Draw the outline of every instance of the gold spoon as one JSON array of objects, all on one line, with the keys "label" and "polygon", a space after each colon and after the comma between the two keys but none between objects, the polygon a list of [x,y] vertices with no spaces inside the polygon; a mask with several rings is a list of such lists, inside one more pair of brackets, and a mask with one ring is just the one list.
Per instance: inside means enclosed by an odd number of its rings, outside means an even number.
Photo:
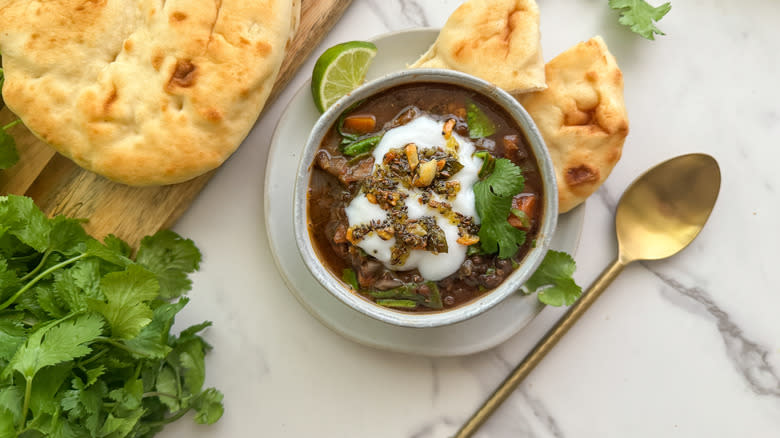
[{"label": "gold spoon", "polygon": [[627,264],[640,260],[655,260],[670,257],[685,248],[700,232],[712,211],[719,192],[721,179],[719,166],[713,157],[705,154],[688,154],[671,159],[652,168],[638,178],[630,185],[621,198],[616,210],[616,230],[619,248],[617,259],[603,271],[591,286],[532,350],[457,433],[453,438],[469,438],[478,429],[568,331],[596,300]]}]

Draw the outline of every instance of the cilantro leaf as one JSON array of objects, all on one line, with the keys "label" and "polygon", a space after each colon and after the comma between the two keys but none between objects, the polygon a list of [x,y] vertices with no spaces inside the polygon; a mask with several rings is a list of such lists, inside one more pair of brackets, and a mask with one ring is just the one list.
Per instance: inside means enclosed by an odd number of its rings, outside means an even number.
[{"label": "cilantro leaf", "polygon": [[213,388],[208,388],[199,395],[193,402],[193,406],[196,410],[195,421],[201,424],[214,424],[223,415],[224,409],[222,404],[223,394],[219,391]]},{"label": "cilantro leaf", "polygon": [[61,318],[67,315],[68,313],[64,307],[63,301],[59,297],[52,283],[46,282],[47,283],[35,285],[35,295],[40,306],[47,314],[53,318]]},{"label": "cilantro leaf", "polygon": [[48,247],[49,239],[49,234],[52,226],[44,213],[36,206],[31,198],[12,195],[0,197],[0,234],[8,233],[16,237],[23,243],[31,247],[37,251],[42,252]]},{"label": "cilantro leaf", "polygon": [[181,409],[180,392],[180,383],[178,377],[173,369],[169,366],[163,366],[158,375],[155,384],[156,391],[165,394],[172,395],[173,397],[164,396],[160,398],[160,401],[168,407],[173,413]]},{"label": "cilantro leaf", "polygon": [[16,431],[14,427],[14,419],[13,415],[6,410],[0,408],[0,438],[13,438],[17,437]]},{"label": "cilantro leaf", "polygon": [[51,366],[43,369],[35,375],[31,389],[30,408],[34,415],[37,416],[44,414],[56,415],[59,409],[60,404],[60,400],[55,397],[60,388],[64,383],[67,376],[71,373],[72,365],[68,363],[62,363],[55,366]]},{"label": "cilantro leaf", "polygon": [[9,269],[7,262],[0,258],[0,302],[2,302],[13,294],[17,290],[21,287],[21,282],[15,272]]},{"label": "cilantro leaf", "polygon": [[[21,420],[22,409],[22,405],[24,394],[24,387],[8,385],[10,386],[0,387],[0,414],[5,410],[9,414],[15,423]],[[1,425],[0,430],[2,430]],[[0,436],[2,436],[1,431]]]},{"label": "cilantro leaf", "polygon": [[49,324],[36,330],[29,338],[25,344],[20,347],[9,363],[8,367],[19,372],[29,380],[40,370],[45,367],[72,360],[85,355],[91,351],[89,344],[102,334],[103,322],[96,314],[85,314],[62,322],[54,321],[55,324]]},{"label": "cilantro leaf", "polygon": [[140,379],[132,379],[126,381],[122,387],[109,392],[108,397],[117,402],[117,403],[113,410],[116,413],[124,417],[130,412],[134,411],[141,407],[143,395],[143,381]]},{"label": "cilantro leaf", "polygon": [[132,251],[129,245],[125,242],[113,234],[108,234],[104,239],[105,247],[114,252],[124,257],[130,257]]},{"label": "cilantro leaf", "polygon": [[521,170],[508,159],[501,158],[496,160],[493,172],[486,178],[478,182],[474,186],[475,202],[476,210],[481,222],[479,234],[481,248],[486,253],[493,253],[498,252],[500,258],[508,258],[514,255],[525,241],[526,233],[510,225],[508,219],[512,205],[512,197],[523,190],[524,180]]},{"label": "cilantro leaf", "polygon": [[113,248],[105,245],[94,239],[90,239],[87,243],[87,248],[86,253],[91,256],[96,257],[115,266],[124,267],[131,265],[133,262],[123,254],[119,253]]},{"label": "cilantro leaf", "polygon": [[63,392],[63,396],[60,402],[62,408],[67,414],[68,418],[72,421],[80,421],[83,426],[91,433],[91,436],[97,436],[97,432],[101,424],[100,412],[103,406],[103,398],[107,396],[107,389],[105,383],[99,380],[97,385],[86,387],[77,377],[72,380],[72,389]]},{"label": "cilantro leaf", "polygon": [[94,384],[100,376],[101,376],[105,373],[106,369],[104,365],[97,366],[99,367],[86,370],[85,374],[87,378],[86,385],[88,387]]},{"label": "cilantro leaf", "polygon": [[528,293],[537,292],[538,299],[543,303],[553,306],[572,305],[580,296],[583,290],[574,281],[572,277],[575,271],[576,265],[572,257],[567,253],[549,250],[541,264],[524,286]]},{"label": "cilantro leaf", "polygon": [[95,300],[100,298],[99,284],[101,276],[100,271],[100,262],[94,258],[88,258],[79,261],[69,269],[61,271],[55,272],[53,285],[60,299],[65,302],[72,312],[81,312],[88,310],[88,300]]},{"label": "cilantro leaf", "polygon": [[86,251],[86,243],[89,239],[81,224],[81,221],[74,219],[70,219],[63,216],[58,216],[51,220],[52,229],[50,230],[48,248],[67,256],[78,254]]},{"label": "cilantro leaf", "polygon": [[153,314],[148,302],[158,297],[159,285],[155,276],[147,270],[137,265],[130,265],[126,271],[107,273],[100,282],[100,289],[107,301],[94,300],[89,303],[89,307],[103,315],[110,325],[112,336],[123,339],[129,339],[138,335],[142,328],[151,322]]},{"label": "cilantro leaf", "polygon": [[144,410],[137,409],[134,413],[127,417],[117,417],[112,414],[109,414],[99,432],[97,436],[103,437],[122,438],[127,437],[141,418],[144,413]]},{"label": "cilantro leaf", "polygon": [[196,339],[202,339],[196,334],[212,325],[211,321],[205,321],[201,323],[191,326],[184,330],[180,333],[177,342],[181,343],[187,340]]},{"label": "cilantro leaf", "polygon": [[188,303],[189,299],[183,298],[176,303],[159,305],[161,306],[155,308],[152,320],[149,324],[145,326],[135,338],[126,341],[126,345],[136,352],[144,353],[145,357],[161,359],[166,357],[172,348],[168,346],[168,341],[170,329],[173,324],[175,315]]},{"label": "cilantro leaf", "polygon": [[174,232],[169,230],[163,230],[152,236],[145,237],[141,242],[136,261],[156,275],[160,286],[160,294],[162,298],[167,299],[176,298],[191,288],[191,281],[186,275],[198,269],[201,258],[201,254],[190,239],[184,239]]},{"label": "cilantro leaf", "polygon": [[668,2],[657,7],[653,7],[644,0],[609,0],[609,4],[610,8],[620,11],[619,23],[629,27],[632,31],[649,40],[654,40],[654,34],[664,35],[666,34],[656,27],[654,22],[661,20],[671,9],[671,4]]},{"label": "cilantro leaf", "polygon": [[7,319],[0,319],[0,364],[3,361],[9,361],[13,356],[17,350],[26,340],[26,334],[23,326],[20,322]]},{"label": "cilantro leaf", "polygon": [[467,123],[469,131],[469,137],[473,139],[488,137],[496,132],[496,127],[492,120],[473,102],[469,102],[467,105]]},{"label": "cilantro leaf", "polygon": [[181,342],[180,341],[169,356],[169,360],[178,366],[182,375],[185,389],[192,394],[196,394],[201,391],[205,378],[205,368],[204,355],[208,345],[198,337],[194,337]]},{"label": "cilantro leaf", "polygon": [[19,157],[14,138],[8,133],[4,129],[0,129],[0,169],[6,169],[12,167],[19,161]]}]

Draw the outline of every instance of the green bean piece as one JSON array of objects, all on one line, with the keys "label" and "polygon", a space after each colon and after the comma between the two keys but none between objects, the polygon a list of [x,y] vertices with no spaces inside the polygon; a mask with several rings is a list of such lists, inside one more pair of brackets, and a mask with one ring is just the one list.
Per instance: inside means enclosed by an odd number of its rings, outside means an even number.
[{"label": "green bean piece", "polygon": [[430,281],[426,283],[430,290],[430,299],[427,304],[430,308],[438,310],[443,308],[443,304],[440,292],[438,287],[435,282]]},{"label": "green bean piece", "polygon": [[387,307],[406,308],[416,308],[417,304],[415,301],[409,300],[383,299],[381,300],[377,300],[376,303],[383,306]]},{"label": "green bean piece", "polygon": [[337,132],[343,137],[341,141],[342,145],[350,143],[355,141],[360,137],[356,134],[352,134],[343,132],[343,127],[345,116],[346,118],[346,113],[343,113],[339,118],[337,126]]},{"label": "green bean piece", "polygon": [[380,134],[376,136],[368,137],[350,144],[343,149],[343,153],[346,155],[353,156],[369,152],[378,144],[382,137]]},{"label": "green bean piece", "polygon": [[349,159],[347,163],[348,167],[354,165],[358,163],[364,159],[369,157],[371,153],[367,152],[355,156]]},{"label": "green bean piece", "polygon": [[416,295],[410,290],[416,286],[415,284],[405,284],[391,289],[385,290],[373,290],[368,292],[369,296],[376,299],[414,299]]},{"label": "green bean piece", "polygon": [[483,160],[482,165],[478,173],[478,178],[482,179],[490,175],[494,171],[496,161],[494,157],[486,151],[478,151],[473,155]]},{"label": "green bean piece", "polygon": [[354,270],[350,268],[346,268],[343,270],[342,277],[343,281],[350,285],[355,291],[359,290],[359,285],[356,274]]}]

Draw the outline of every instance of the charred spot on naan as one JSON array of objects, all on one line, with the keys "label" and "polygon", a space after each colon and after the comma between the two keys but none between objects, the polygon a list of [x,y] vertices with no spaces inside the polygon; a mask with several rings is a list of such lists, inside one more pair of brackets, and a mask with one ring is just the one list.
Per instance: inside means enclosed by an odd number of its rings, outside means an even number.
[{"label": "charred spot on naan", "polygon": [[569,168],[564,172],[566,184],[571,187],[597,182],[599,181],[600,177],[598,169],[593,168],[585,164],[582,164],[578,166]]},{"label": "charred spot on naan", "polygon": [[178,59],[171,74],[166,87],[169,91],[175,88],[175,87],[186,88],[192,87],[195,83],[197,75],[198,68],[191,60],[185,59]]},{"label": "charred spot on naan", "polygon": [[267,42],[260,40],[255,43],[256,52],[259,56],[264,57],[268,55],[271,51],[272,48]]}]

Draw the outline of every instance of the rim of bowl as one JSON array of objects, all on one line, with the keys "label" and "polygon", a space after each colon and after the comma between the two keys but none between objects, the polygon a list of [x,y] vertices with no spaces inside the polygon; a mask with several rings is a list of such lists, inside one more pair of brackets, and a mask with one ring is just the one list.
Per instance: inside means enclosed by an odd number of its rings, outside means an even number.
[{"label": "rim of bowl", "polygon": [[[365,315],[396,326],[423,328],[449,325],[471,318],[491,308],[518,291],[538,267],[547,251],[557,224],[558,208],[557,189],[552,161],[539,131],[532,119],[518,101],[505,91],[479,78],[458,71],[435,69],[415,69],[391,73],[366,83],[340,99],[322,114],[312,129],[299,162],[294,190],[293,211],[295,237],[299,252],[307,268],[321,285],[344,304]],[[499,286],[472,300],[451,310],[413,313],[400,311],[380,306],[354,292],[332,273],[319,259],[310,237],[307,214],[307,193],[315,155],[324,136],[336,121],[342,112],[358,101],[398,86],[419,82],[438,83],[459,86],[483,95],[505,110],[523,131],[536,159],[542,178],[544,207],[536,243],[517,267]]]}]

